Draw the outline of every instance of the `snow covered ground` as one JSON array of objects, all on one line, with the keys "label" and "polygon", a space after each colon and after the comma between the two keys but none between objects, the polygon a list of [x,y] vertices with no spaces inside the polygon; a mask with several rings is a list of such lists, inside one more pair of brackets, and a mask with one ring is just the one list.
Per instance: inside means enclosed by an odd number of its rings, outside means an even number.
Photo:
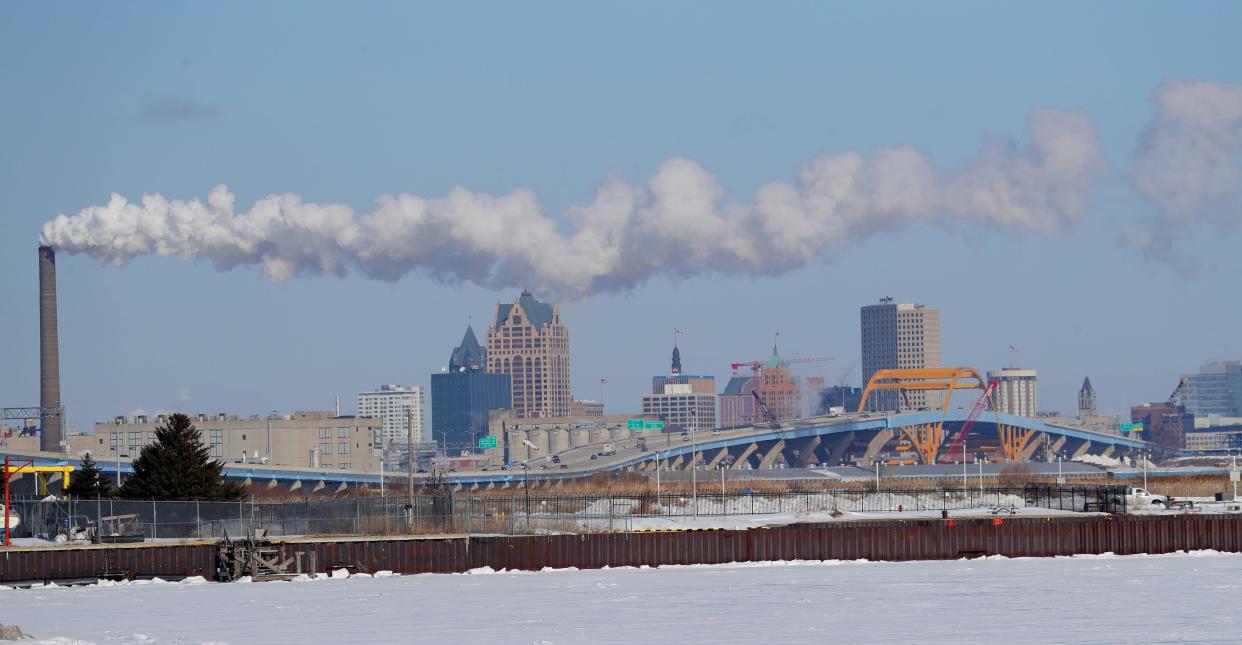
[{"label": "snow covered ground", "polygon": [[301,582],[162,584],[0,590],[0,623],[16,624],[46,643],[305,643],[309,642],[430,643],[658,643],[681,642],[743,643],[902,642],[985,643],[1238,642],[1242,620],[1235,603],[1242,583],[1242,555],[1199,552],[1164,556],[1088,556],[1048,559],[995,559],[911,563],[803,562],[627,569],[330,579]]}]

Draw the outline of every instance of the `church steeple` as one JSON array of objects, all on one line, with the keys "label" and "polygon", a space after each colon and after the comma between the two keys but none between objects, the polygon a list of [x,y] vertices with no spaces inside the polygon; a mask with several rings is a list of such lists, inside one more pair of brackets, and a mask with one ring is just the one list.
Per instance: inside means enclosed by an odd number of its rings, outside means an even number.
[{"label": "church steeple", "polygon": [[1078,419],[1083,420],[1097,415],[1097,398],[1096,393],[1088,377],[1085,377],[1078,396]]},{"label": "church steeple", "polygon": [[679,349],[675,343],[672,354],[671,373],[673,375],[680,375],[682,370],[681,359]]}]

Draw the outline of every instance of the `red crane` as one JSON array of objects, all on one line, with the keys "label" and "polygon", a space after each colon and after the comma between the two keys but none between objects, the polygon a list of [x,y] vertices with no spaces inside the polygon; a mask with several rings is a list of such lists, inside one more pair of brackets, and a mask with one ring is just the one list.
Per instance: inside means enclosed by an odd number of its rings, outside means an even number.
[{"label": "red crane", "polygon": [[975,403],[957,435],[947,450],[941,453],[940,463],[952,463],[952,458],[964,450],[965,442],[969,435],[970,431],[981,413],[991,402],[991,397],[993,392],[1000,383],[997,381],[991,381]]},{"label": "red crane", "polygon": [[[782,359],[782,365],[821,362],[827,362],[834,359],[831,357],[800,357],[789,359]],[[730,364],[732,370],[736,371],[742,367],[747,367],[751,368],[754,375],[758,374],[759,370],[767,364],[767,361],[759,361],[735,362]]]}]

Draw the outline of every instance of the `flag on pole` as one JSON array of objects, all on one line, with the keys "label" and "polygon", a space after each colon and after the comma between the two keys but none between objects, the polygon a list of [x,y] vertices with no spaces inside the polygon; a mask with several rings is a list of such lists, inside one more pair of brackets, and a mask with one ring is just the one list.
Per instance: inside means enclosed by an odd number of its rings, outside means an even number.
[{"label": "flag on pole", "polygon": [[608,382],[606,378],[601,378],[600,380],[600,384],[603,385],[603,384],[607,384]]},{"label": "flag on pole", "polygon": [[1009,349],[1012,352],[1017,352],[1019,351],[1018,348],[1010,344]]}]

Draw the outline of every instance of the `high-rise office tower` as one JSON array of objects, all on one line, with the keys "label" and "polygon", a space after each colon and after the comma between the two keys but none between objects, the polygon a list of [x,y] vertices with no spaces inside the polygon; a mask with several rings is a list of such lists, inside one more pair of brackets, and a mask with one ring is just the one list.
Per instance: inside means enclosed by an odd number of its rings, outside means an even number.
[{"label": "high-rise office tower", "polygon": [[1006,368],[1000,370],[988,371],[987,376],[988,382],[997,381],[997,388],[992,398],[998,412],[1027,417],[1036,417],[1037,403],[1037,371],[1030,369]]},{"label": "high-rise office tower", "polygon": [[404,387],[399,385],[384,385],[375,390],[357,393],[357,413],[359,418],[374,418],[383,420],[382,445],[386,445],[390,442],[405,445],[412,429],[414,443],[423,441],[423,420],[424,394],[421,386]]},{"label": "high-rise office tower", "polygon": [[460,345],[453,349],[447,370],[431,376],[432,427],[436,440],[444,447],[477,449],[478,438],[487,436],[489,411],[497,409],[508,409],[511,405],[510,375],[486,373],[486,352],[479,343],[472,329],[468,327]]},{"label": "high-rise office tower", "polygon": [[[861,347],[863,379],[864,386],[876,371],[883,369],[904,369],[941,367],[940,322],[939,311],[919,304],[895,304],[892,298],[884,298],[879,303],[861,307]],[[904,398],[897,391],[879,391],[871,394],[868,400],[868,409],[876,411],[929,408],[926,392],[909,391]]]},{"label": "high-rise office tower", "polygon": [[486,368],[489,373],[510,375],[512,409],[518,418],[569,416],[572,399],[570,388],[570,357],[568,328],[561,322],[558,308],[553,304],[541,302],[524,289],[514,304],[497,304],[495,319],[487,331]]}]

